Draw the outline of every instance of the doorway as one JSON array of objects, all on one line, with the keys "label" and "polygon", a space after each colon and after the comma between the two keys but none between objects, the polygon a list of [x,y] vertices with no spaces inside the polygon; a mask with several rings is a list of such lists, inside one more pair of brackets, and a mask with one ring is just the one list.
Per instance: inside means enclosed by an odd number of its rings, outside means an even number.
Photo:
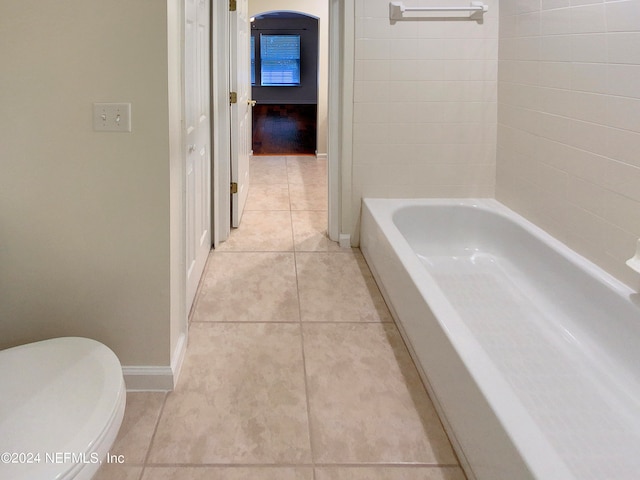
[{"label": "doorway", "polygon": [[253,155],[314,155],[317,151],[317,123],[319,92],[319,18],[305,13],[286,11],[268,11],[254,16],[251,20],[251,70],[252,98],[256,104],[253,110],[252,147]]},{"label": "doorway", "polygon": [[[353,64],[354,43],[351,33],[355,25],[354,10],[355,0],[325,0],[329,13],[326,21],[321,21],[320,30],[327,40],[327,65],[326,112],[319,112],[318,133],[318,147],[323,149],[322,156],[327,159],[328,177],[328,224],[329,236],[334,241],[340,239],[340,244],[349,245],[349,235],[340,233],[340,224],[351,225],[350,194],[348,189],[351,179],[351,127],[353,112]],[[231,175],[228,160],[230,156],[230,134],[231,128],[229,116],[229,33],[230,19],[234,13],[230,11],[226,2],[213,2],[213,33],[212,38],[213,92],[213,171],[214,247],[228,239],[230,234]],[[267,8],[277,0],[263,0],[268,3]]]}]

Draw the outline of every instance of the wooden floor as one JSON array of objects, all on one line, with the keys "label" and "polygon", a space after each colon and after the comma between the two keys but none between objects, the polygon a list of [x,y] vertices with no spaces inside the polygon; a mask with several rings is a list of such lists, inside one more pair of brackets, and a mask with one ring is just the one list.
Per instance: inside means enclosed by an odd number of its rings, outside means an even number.
[{"label": "wooden floor", "polygon": [[254,155],[287,155],[316,154],[317,105],[263,105],[257,104],[253,109],[253,119],[252,146]]}]

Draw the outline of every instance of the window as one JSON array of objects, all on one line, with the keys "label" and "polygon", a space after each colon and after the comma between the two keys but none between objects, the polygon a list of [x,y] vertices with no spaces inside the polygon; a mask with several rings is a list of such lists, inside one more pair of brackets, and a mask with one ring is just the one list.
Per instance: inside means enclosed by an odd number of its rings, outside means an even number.
[{"label": "window", "polygon": [[273,35],[261,34],[260,39],[261,75],[261,86],[295,86],[300,85],[300,35]]},{"label": "window", "polygon": [[256,81],[255,74],[256,59],[255,58],[255,37],[251,35],[250,40],[250,46],[251,68],[251,85],[255,85]]}]

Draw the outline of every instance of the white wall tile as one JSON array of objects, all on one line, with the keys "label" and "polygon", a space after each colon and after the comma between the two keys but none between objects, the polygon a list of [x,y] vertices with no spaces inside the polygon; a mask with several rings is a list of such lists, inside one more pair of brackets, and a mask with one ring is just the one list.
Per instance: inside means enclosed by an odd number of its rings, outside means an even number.
[{"label": "white wall tile", "polygon": [[[633,64],[637,65],[640,64],[640,32],[631,32],[629,33],[614,33],[607,35],[607,59],[610,63]],[[640,19],[637,20],[640,24]]]},{"label": "white wall tile", "polygon": [[556,115],[567,117],[571,116],[572,108],[573,104],[570,90],[549,88],[538,88],[538,94],[535,99],[537,100],[537,105],[545,112]]},{"label": "white wall tile", "polygon": [[512,0],[514,4],[514,14],[521,14],[538,11],[540,7],[540,0]]},{"label": "white wall tile", "polygon": [[584,209],[596,215],[603,217],[605,213],[605,201],[607,190],[600,185],[589,182],[577,177],[571,176],[567,176],[567,200],[571,203]]},{"label": "white wall tile", "polygon": [[630,198],[615,192],[607,192],[605,203],[606,212],[605,217],[611,221],[615,225],[622,229],[635,234],[640,234],[640,210],[638,207],[638,202]]},{"label": "white wall tile", "polygon": [[523,37],[534,36],[539,36],[540,32],[540,11],[535,11],[533,12],[516,16],[516,29],[513,36]]},{"label": "white wall tile", "polygon": [[540,40],[540,60],[543,61],[566,62],[571,61],[572,43],[573,40],[571,36],[565,35],[549,35],[547,36],[542,36]]},{"label": "white wall tile", "polygon": [[637,152],[640,152],[640,134],[632,131],[613,128],[609,128],[607,132],[605,156],[614,159],[640,167],[640,157]]},{"label": "white wall tile", "polygon": [[391,46],[388,41],[377,39],[358,39],[355,43],[355,51],[358,58],[362,60],[385,60],[390,58]]},{"label": "white wall tile", "polygon": [[606,96],[606,124],[620,129],[631,130],[640,134],[640,99],[634,99],[622,97],[610,96]]},{"label": "white wall tile", "polygon": [[607,44],[608,36],[605,34],[586,34],[584,35],[575,35],[571,37],[571,59],[574,62],[589,63],[607,63]]},{"label": "white wall tile", "polygon": [[575,120],[571,120],[569,124],[569,135],[568,144],[579,149],[595,153],[601,155],[607,155],[607,137],[609,129],[605,126],[599,124]]},{"label": "white wall tile", "polygon": [[613,95],[617,95],[636,98],[640,98],[640,65],[629,65],[609,64],[607,72],[607,93]]},{"label": "white wall tile", "polygon": [[592,4],[599,4],[603,3],[604,0],[571,0],[571,6],[591,5]]},{"label": "white wall tile", "polygon": [[571,62],[541,62],[538,64],[539,68],[539,85],[541,86],[554,88],[569,89],[571,88]]},{"label": "white wall tile", "polygon": [[608,84],[607,80],[608,72],[608,64],[582,63],[572,63],[571,76],[571,83],[572,89],[585,92],[598,93],[608,93]]},{"label": "white wall tile", "polygon": [[605,12],[605,8],[604,4],[600,3],[598,4],[576,7],[570,9],[571,13],[571,33],[576,34],[606,32]]},{"label": "white wall tile", "polygon": [[635,166],[620,162],[612,161],[606,165],[605,178],[605,185],[612,190],[620,194],[640,202],[640,191],[637,187],[640,182],[640,167]]},{"label": "white wall tile", "polygon": [[571,4],[571,0],[542,0],[541,3],[541,8],[542,10],[546,10],[562,8],[569,7]]},{"label": "white wall tile", "polygon": [[640,23],[638,20],[640,17],[640,0],[627,0],[623,1],[609,2],[605,3],[607,32],[629,32],[640,31]]},{"label": "white wall tile", "polygon": [[571,99],[571,109],[570,116],[575,119],[595,123],[606,124],[603,114],[607,109],[608,102],[611,97],[607,95],[598,94],[575,91],[570,91]]},{"label": "white wall tile", "polygon": [[358,80],[365,81],[386,81],[390,80],[390,65],[389,61],[381,60],[366,60],[356,59],[354,63],[354,77],[357,82]]},{"label": "white wall tile", "polygon": [[[498,10],[497,0],[488,0],[490,9],[483,22],[438,20],[397,22],[392,25],[388,18],[388,1],[367,0],[356,6],[357,21],[355,62],[352,189],[354,205],[359,205],[360,195],[389,196],[416,194],[423,196],[456,196],[473,195],[492,196],[495,182],[495,145],[497,116]],[[531,31],[535,18],[534,14],[520,26]],[[536,59],[538,47],[530,47],[523,41],[523,49],[535,49]],[[442,0],[446,4],[459,4],[458,0]],[[526,0],[520,8],[526,8]]]},{"label": "white wall tile", "polygon": [[562,9],[542,11],[540,15],[540,35],[559,35],[572,33],[571,20],[571,9],[567,8],[562,8]]},{"label": "white wall tile", "polygon": [[[539,10],[531,10],[533,2],[517,3],[513,9],[527,12],[513,18],[503,15],[505,29],[500,32],[500,57],[499,68],[496,196],[625,282],[636,281],[623,262],[633,253],[634,239],[640,236],[640,80],[640,0],[541,0]],[[521,45],[539,39],[539,62]],[[539,13],[539,38],[535,33],[535,20]]]}]

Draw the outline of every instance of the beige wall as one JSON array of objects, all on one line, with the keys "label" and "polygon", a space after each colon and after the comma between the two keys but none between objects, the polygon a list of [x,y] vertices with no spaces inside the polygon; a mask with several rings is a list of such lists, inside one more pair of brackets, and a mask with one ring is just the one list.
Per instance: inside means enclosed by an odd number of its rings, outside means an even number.
[{"label": "beige wall", "polygon": [[497,198],[544,228],[552,234],[629,285],[640,287],[639,277],[623,263],[634,253],[636,240],[640,234],[640,67],[640,0],[630,0],[583,5],[566,0],[503,2],[500,14],[499,121],[497,168]]},{"label": "beige wall", "polygon": [[[167,39],[167,3],[154,0],[65,1],[4,0],[0,9],[1,104],[0,129],[0,348],[54,336],[77,335],[96,338],[114,349],[124,365],[168,365],[170,358],[169,169]],[[93,132],[92,127],[92,102],[132,102],[132,134]]]},{"label": "beige wall", "polygon": [[[352,193],[353,218],[359,218],[361,197],[490,197],[494,196],[498,33],[498,0],[488,0],[489,9],[482,24],[472,21],[427,20],[390,23],[388,0],[356,1],[355,60]],[[433,1],[413,1],[412,6],[433,5]],[[359,226],[353,225],[346,232],[357,236]]]},{"label": "beige wall", "polygon": [[328,0],[249,0],[249,13],[251,17],[265,12],[281,10],[298,12],[315,16],[319,18],[319,40],[320,44],[319,53],[318,115],[317,136],[317,153],[327,155],[327,116],[328,94],[328,29],[329,19]]}]

